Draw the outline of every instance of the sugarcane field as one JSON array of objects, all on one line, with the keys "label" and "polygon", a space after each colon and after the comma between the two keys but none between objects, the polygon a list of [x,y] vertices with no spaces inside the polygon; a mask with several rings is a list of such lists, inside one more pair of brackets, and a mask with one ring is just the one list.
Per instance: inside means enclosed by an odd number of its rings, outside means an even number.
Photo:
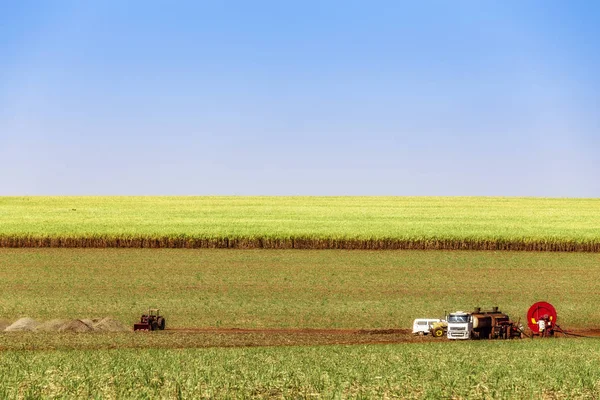
[{"label": "sugarcane field", "polygon": [[[356,198],[332,199],[306,198],[312,209],[300,219],[289,215],[299,207],[297,199],[189,198],[1,198],[0,209],[4,223],[0,228],[0,286],[2,293],[0,308],[1,397],[101,397],[143,397],[190,398],[203,397],[304,397],[306,391],[326,397],[497,397],[517,393],[517,397],[589,397],[598,394],[600,322],[595,293],[599,293],[600,259],[596,233],[598,200],[588,200],[573,207],[569,200],[554,200],[545,218],[554,220],[548,234],[542,224],[531,237],[512,236],[504,227],[514,226],[524,217],[512,211],[526,204],[530,214],[545,208],[531,199],[481,199],[479,209],[472,208],[473,199],[364,199]],[[444,215],[406,237],[399,229],[410,222],[389,219],[411,208],[415,222],[433,204],[445,205],[458,214],[457,205],[471,211],[471,225]],[[338,220],[362,204],[364,235],[348,236],[353,225],[307,234],[324,219]],[[171,219],[165,210],[173,208],[187,214],[188,224],[198,230],[209,212],[211,224],[230,228],[209,234],[210,223],[196,232]],[[137,228],[137,210],[149,210],[143,220],[167,229],[153,232],[147,223]],[[16,210],[32,201],[40,204],[23,219]],[[245,222],[236,222],[226,207],[242,212],[248,206]],[[251,233],[250,220],[256,227],[254,237],[236,228],[236,223]],[[280,213],[277,224],[266,228],[274,213]],[[390,226],[388,232],[377,222],[378,217]],[[122,227],[110,224],[117,213]],[[440,234],[428,234],[437,225]],[[372,223],[380,231],[367,231]],[[195,216],[202,205],[204,215]]]}]

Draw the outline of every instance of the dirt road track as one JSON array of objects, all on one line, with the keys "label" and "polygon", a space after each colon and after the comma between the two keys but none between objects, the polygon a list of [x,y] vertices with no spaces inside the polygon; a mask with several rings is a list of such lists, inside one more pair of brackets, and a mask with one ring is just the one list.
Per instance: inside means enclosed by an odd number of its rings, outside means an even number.
[{"label": "dirt road track", "polygon": [[410,329],[327,329],[305,328],[187,328],[172,328],[166,330],[165,334],[186,335],[192,342],[195,337],[200,347],[246,347],[279,346],[312,345],[322,345],[345,344],[349,345],[372,344],[385,344],[419,342],[430,340],[432,338],[413,335]]},{"label": "dirt road track", "polygon": [[[276,328],[272,329],[258,328],[254,329],[246,328],[169,328],[165,333],[188,335],[189,338],[196,338],[204,342],[206,340],[211,343],[201,347],[242,347],[265,346],[308,345],[320,345],[341,344],[354,345],[377,344],[416,343],[449,341],[445,338],[434,338],[429,335],[425,336],[413,335],[411,329],[321,329],[299,328]],[[600,329],[576,329],[567,331],[579,336],[592,337],[600,337]],[[561,333],[556,337],[565,337]]]},{"label": "dirt road track", "polygon": [[170,328],[166,330],[172,332],[205,333],[234,334],[238,333],[242,334],[247,333],[274,334],[294,334],[317,335],[390,335],[394,334],[411,335],[411,329],[330,329],[308,328]]},{"label": "dirt road track", "polygon": [[[273,329],[223,328],[190,328],[172,328],[164,331],[148,332],[114,332],[62,333],[16,332],[0,334],[0,351],[13,350],[58,350],[135,349],[159,349],[226,348],[340,345],[369,345],[392,344],[434,343],[451,342],[447,339],[413,335],[410,329],[332,329],[280,328]],[[597,339],[571,339],[574,340],[597,340],[600,336],[600,329],[580,329],[569,329],[568,332]],[[533,339],[537,340],[555,340],[553,339]]]}]

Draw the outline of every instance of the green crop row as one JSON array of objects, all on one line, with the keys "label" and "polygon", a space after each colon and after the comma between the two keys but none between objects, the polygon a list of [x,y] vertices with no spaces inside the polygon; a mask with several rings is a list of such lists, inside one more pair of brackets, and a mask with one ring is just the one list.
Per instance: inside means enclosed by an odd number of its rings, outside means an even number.
[{"label": "green crop row", "polygon": [[1,353],[0,374],[0,398],[7,398],[288,398],[465,398],[590,399],[600,397],[600,355],[597,351],[598,340],[556,339],[535,341],[434,343],[375,346],[328,346],[230,349],[171,349],[68,351],[7,351]]},{"label": "green crop row", "polygon": [[91,247],[178,248],[372,249],[533,250],[600,252],[600,199],[505,198],[501,197],[0,197],[0,247]]}]

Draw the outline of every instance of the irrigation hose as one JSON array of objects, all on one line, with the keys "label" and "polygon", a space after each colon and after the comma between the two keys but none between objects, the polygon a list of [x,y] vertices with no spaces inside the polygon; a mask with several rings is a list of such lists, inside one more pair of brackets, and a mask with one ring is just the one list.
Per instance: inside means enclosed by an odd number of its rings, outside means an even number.
[{"label": "irrigation hose", "polygon": [[523,330],[519,331],[525,336],[531,339],[533,339],[533,335],[529,335]]},{"label": "irrigation hose", "polygon": [[583,335],[562,331],[560,332],[566,335],[575,337],[588,338],[592,339],[595,337]]},{"label": "irrigation hose", "polygon": [[555,325],[558,331],[563,334],[566,335],[577,337],[586,338],[595,338],[591,336],[582,335],[569,332],[562,329],[559,325]]},{"label": "irrigation hose", "polygon": [[[583,335],[570,332],[563,330],[559,325],[555,325],[556,328],[555,328],[557,332],[564,334],[566,336],[571,336],[575,337],[588,338],[593,339],[598,337],[596,337]],[[533,333],[529,336],[524,330],[522,331],[521,331],[523,335],[533,340],[535,336]]]}]

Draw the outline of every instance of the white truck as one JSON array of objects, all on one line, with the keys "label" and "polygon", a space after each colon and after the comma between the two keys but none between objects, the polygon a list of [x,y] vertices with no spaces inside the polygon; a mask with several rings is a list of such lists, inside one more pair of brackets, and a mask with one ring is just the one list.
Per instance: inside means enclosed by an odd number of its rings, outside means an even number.
[{"label": "white truck", "polygon": [[448,327],[447,330],[447,339],[470,339],[471,335],[470,333],[473,329],[472,322],[472,318],[470,314],[463,311],[455,311],[457,312],[450,313],[447,318]]}]

